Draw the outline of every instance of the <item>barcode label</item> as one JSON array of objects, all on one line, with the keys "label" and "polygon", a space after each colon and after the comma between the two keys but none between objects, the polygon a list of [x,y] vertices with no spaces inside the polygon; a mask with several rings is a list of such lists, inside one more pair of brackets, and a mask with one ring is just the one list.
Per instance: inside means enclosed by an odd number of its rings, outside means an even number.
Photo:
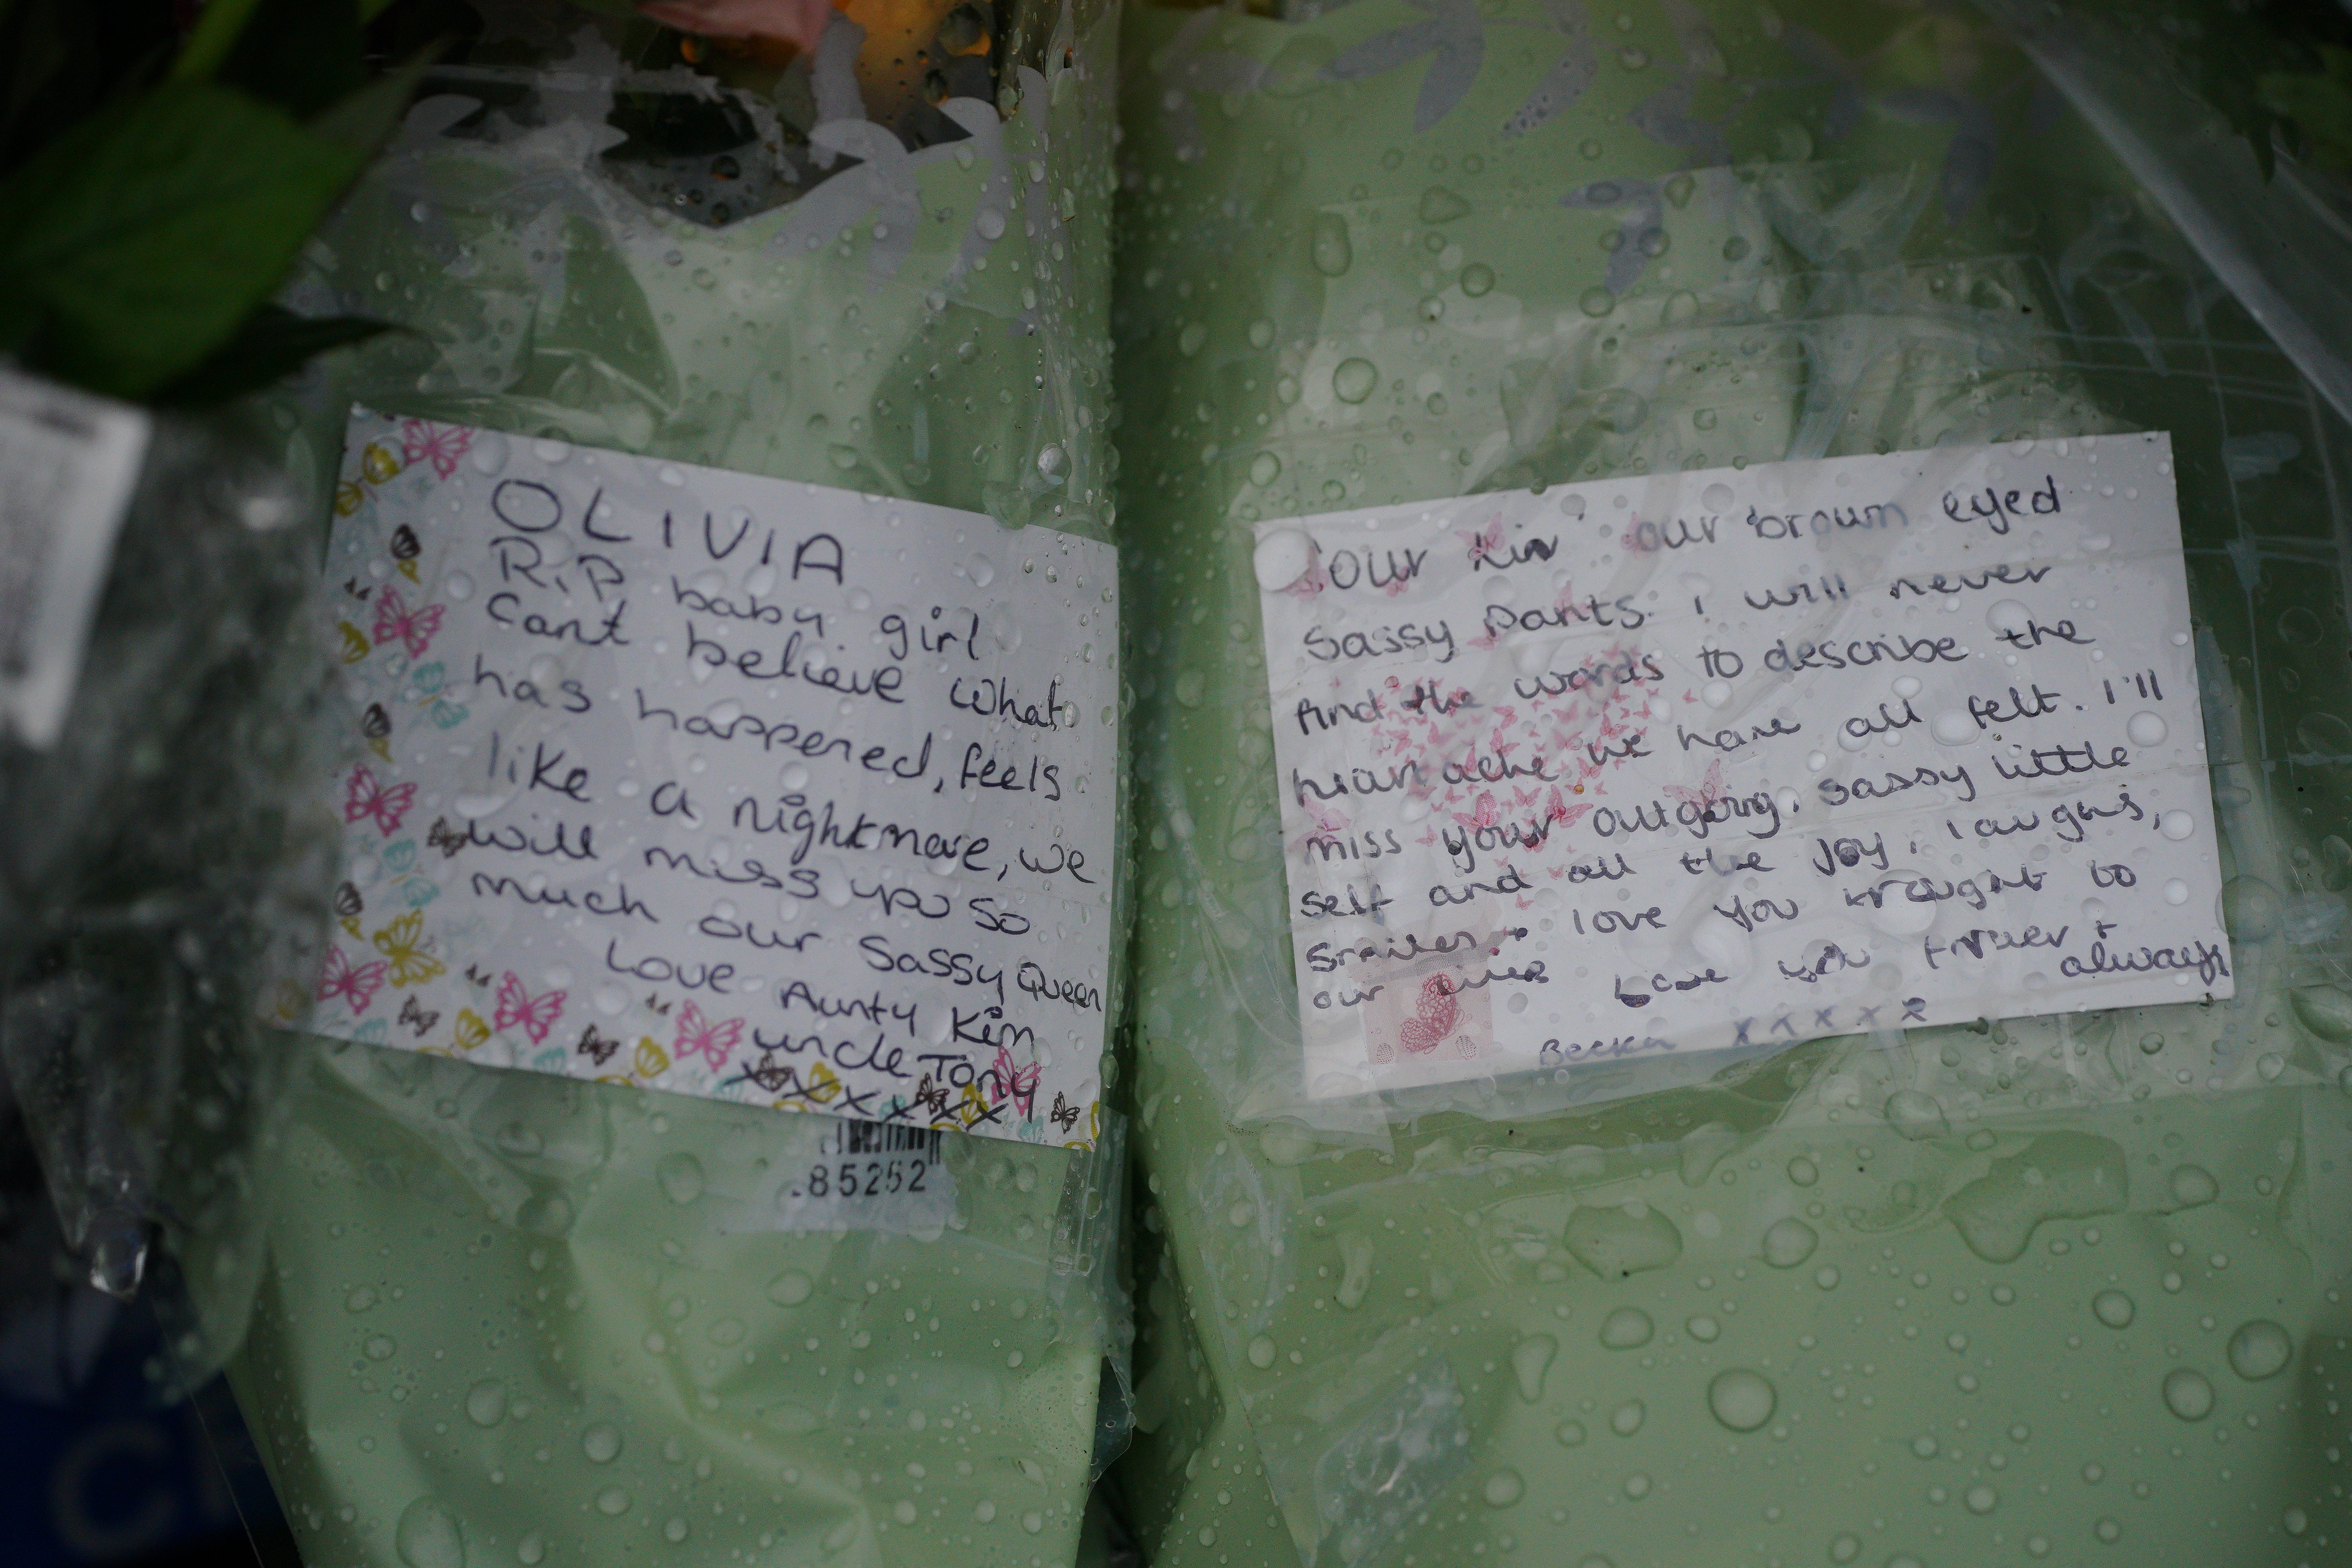
[{"label": "barcode label", "polygon": [[53,745],[61,731],[81,666],[91,621],[147,444],[149,418],[140,410],[0,368],[0,715],[23,742],[43,750]]},{"label": "barcode label", "polygon": [[831,1124],[818,1139],[814,1152],[780,1161],[780,1179],[772,1195],[769,1227],[784,1230],[871,1230],[937,1234],[955,1210],[956,1186],[943,1157],[943,1134],[940,1130],[844,1120]]}]

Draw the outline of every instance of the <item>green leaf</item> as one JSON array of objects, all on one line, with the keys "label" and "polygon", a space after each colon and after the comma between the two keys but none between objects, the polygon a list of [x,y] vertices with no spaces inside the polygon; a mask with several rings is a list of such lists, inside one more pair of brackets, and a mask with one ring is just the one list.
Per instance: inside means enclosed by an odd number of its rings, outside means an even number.
[{"label": "green leaf", "polygon": [[0,184],[0,287],[28,300],[34,323],[0,339],[51,374],[100,392],[135,399],[189,370],[216,348],[276,287],[299,247],[364,160],[362,152],[306,133],[284,114],[236,91],[200,81],[172,81],[131,102],[110,105],[53,142]]},{"label": "green leaf", "polygon": [[175,80],[197,80],[211,78],[228,58],[260,0],[208,0],[202,9],[171,72]]},{"label": "green leaf", "polygon": [[215,79],[305,121],[367,84],[362,37],[356,0],[259,0],[218,68]]},{"label": "green leaf", "polygon": [[305,318],[267,302],[251,313],[228,341],[193,369],[162,387],[152,397],[158,405],[183,408],[207,408],[262,389],[296,372],[315,356],[395,330],[392,323],[363,317]]}]

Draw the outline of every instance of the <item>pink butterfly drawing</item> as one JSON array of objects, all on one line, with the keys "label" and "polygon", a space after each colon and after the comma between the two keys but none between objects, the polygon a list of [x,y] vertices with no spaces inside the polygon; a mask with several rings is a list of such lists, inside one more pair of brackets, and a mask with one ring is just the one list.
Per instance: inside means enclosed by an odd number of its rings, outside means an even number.
[{"label": "pink butterfly drawing", "polygon": [[401,435],[404,462],[412,464],[420,460],[429,460],[436,475],[445,480],[454,475],[459,460],[470,447],[472,431],[463,426],[442,425],[421,419],[408,419],[403,424]]},{"label": "pink butterfly drawing", "polygon": [[1303,854],[1310,845],[1336,843],[1338,834],[1349,826],[1349,819],[1345,814],[1330,809],[1315,801],[1310,800],[1304,803],[1304,808],[1316,823],[1318,826],[1298,837],[1294,847]]},{"label": "pink butterfly drawing", "polygon": [[688,1000],[679,1006],[673,1056],[677,1061],[698,1054],[705,1058],[714,1071],[723,1070],[742,1040],[747,1023],[740,1018],[717,1023],[706,1018],[693,1002]]},{"label": "pink butterfly drawing", "polygon": [[1698,787],[1693,788],[1670,784],[1662,786],[1666,794],[1700,812],[1703,817],[1726,794],[1722,777],[1722,761],[1718,757],[1711,763],[1704,779]]},{"label": "pink butterfly drawing", "polygon": [[1496,800],[1491,792],[1482,791],[1478,795],[1474,810],[1469,813],[1453,813],[1455,821],[1462,826],[1474,829],[1490,828],[1500,825],[1501,816]]},{"label": "pink butterfly drawing", "polygon": [[993,1075],[1020,1115],[1025,1120],[1032,1115],[1035,1093],[1042,1068],[1040,1064],[1033,1062],[1025,1068],[1016,1068],[1010,1054],[1003,1046],[996,1047],[992,1069]]},{"label": "pink butterfly drawing", "polygon": [[501,1030],[520,1025],[534,1044],[543,1043],[562,1012],[567,994],[562,990],[551,991],[534,998],[529,995],[520,977],[512,971],[505,971],[498,990],[493,1022],[494,1027]]},{"label": "pink butterfly drawing", "polygon": [[383,960],[354,966],[338,944],[329,949],[316,993],[317,999],[324,1002],[340,995],[347,1002],[354,1016],[364,1011],[385,982],[388,966]]},{"label": "pink butterfly drawing", "polygon": [[365,765],[356,765],[348,782],[342,818],[350,824],[372,817],[386,838],[398,829],[404,816],[412,808],[418,785],[412,782],[384,787]]},{"label": "pink butterfly drawing", "polygon": [[1567,804],[1559,786],[1555,784],[1550,788],[1549,804],[1545,814],[1546,818],[1565,826],[1573,825],[1596,807],[1592,802],[1571,806]]},{"label": "pink butterfly drawing", "polygon": [[442,622],[446,607],[434,603],[411,611],[396,590],[387,586],[381,589],[376,597],[373,638],[379,646],[394,637],[403,642],[412,658],[423,658]]},{"label": "pink butterfly drawing", "polygon": [[1504,553],[1502,521],[1498,516],[1482,531],[1457,531],[1457,534],[1466,542],[1470,561],[1475,564],[1482,560],[1488,561],[1498,566],[1509,564]]}]

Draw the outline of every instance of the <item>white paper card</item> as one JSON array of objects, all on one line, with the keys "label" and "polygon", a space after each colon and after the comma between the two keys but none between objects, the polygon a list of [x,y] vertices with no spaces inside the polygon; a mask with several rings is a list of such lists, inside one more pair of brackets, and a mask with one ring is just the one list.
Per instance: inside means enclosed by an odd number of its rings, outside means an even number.
[{"label": "white paper card", "polygon": [[2168,437],[2137,435],[1798,462],[1595,483],[1261,523],[1256,542],[1308,1089],[1320,1097],[1655,1052],[1762,1046],[1869,1029],[2229,996],[2231,979]]},{"label": "white paper card", "polygon": [[24,743],[43,750],[56,744],[73,695],[98,601],[146,448],[151,426],[148,416],[137,408],[0,368],[0,714]]},{"label": "white paper card", "polygon": [[316,1026],[330,1034],[520,1067],[857,1118],[1064,1143],[1092,1139],[1109,976],[1116,773],[1116,556],[1110,546],[1045,530],[1007,532],[984,515],[357,411],[351,423],[328,570],[366,751],[335,786],[347,830],[340,925],[318,984]]}]

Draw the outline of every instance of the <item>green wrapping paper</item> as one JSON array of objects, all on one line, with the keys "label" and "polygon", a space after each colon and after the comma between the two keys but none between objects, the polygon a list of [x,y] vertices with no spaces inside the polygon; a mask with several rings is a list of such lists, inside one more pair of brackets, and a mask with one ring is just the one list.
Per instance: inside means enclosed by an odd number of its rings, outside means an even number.
[{"label": "green wrapping paper", "polygon": [[[1966,13],[1854,5],[1360,3],[1317,16],[1145,10],[1127,25],[1117,312],[1131,603],[1139,696],[1138,1147],[1143,1173],[1137,1439],[1118,1477],[1155,1564],[1986,1563],[2126,1558],[2317,1564],[2345,1552],[2340,1395],[2347,1205],[2347,768],[2343,426],[2099,140],[2001,39]],[[1673,470],[2138,429],[2172,432],[2237,993],[2229,1002],[1982,1023],[1573,1069],[1543,1085],[1467,1085],[1449,1105],[1318,1110],[1295,1096],[1299,1031],[1252,525],[1263,519]]]},{"label": "green wrapping paper", "polygon": [[[780,1173],[827,1163],[848,1122],[309,1037],[295,1041],[287,1124],[259,1174],[270,1258],[235,1384],[309,1563],[451,1568],[466,1563],[1058,1563],[1073,1560],[1088,1483],[1122,1430],[1114,1290],[1118,1124],[1076,1128],[1073,1147],[950,1133],[929,1175],[953,1194],[946,1207],[870,1206],[840,1229],[779,1230],[769,1200]],[[993,513],[1003,524],[1109,538],[1104,470],[1111,14],[1093,7],[1010,11],[994,23],[996,100],[934,100],[918,150],[856,113],[842,53],[817,94],[834,116],[808,125],[808,71],[738,91],[685,73],[628,70],[597,31],[486,46],[428,80],[403,132],[313,247],[297,300],[387,315],[410,330],[371,349],[352,395],[374,409]],[[659,137],[723,100],[740,146]]]}]

